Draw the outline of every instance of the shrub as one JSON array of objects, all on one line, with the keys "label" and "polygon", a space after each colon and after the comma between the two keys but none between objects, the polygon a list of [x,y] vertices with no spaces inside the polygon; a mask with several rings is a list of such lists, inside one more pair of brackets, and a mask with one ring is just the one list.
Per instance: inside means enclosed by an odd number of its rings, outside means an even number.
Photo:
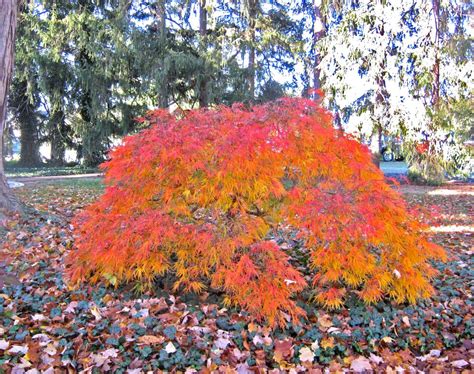
[{"label": "shrub", "polygon": [[241,105],[215,110],[193,110],[174,116],[160,110],[151,112],[141,120],[150,122],[150,128],[125,139],[124,144],[111,152],[111,160],[103,165],[107,187],[103,196],[80,215],[75,222],[77,251],[72,252],[70,273],[72,281],[108,281],[115,285],[130,281],[152,286],[154,278],[170,272],[176,276],[175,288],[198,293],[208,286],[224,290],[227,304],[238,304],[258,319],[267,318],[270,323],[284,323],[284,317],[296,320],[304,313],[290,297],[307,286],[304,277],[292,265],[291,252],[286,253],[270,238],[279,230],[295,231],[309,252],[308,264],[312,275],[311,282],[316,301],[330,308],[341,306],[347,291],[352,288],[366,303],[374,302],[387,295],[399,302],[415,302],[416,298],[429,296],[432,291],[429,280],[435,273],[428,260],[444,258],[442,249],[429,242],[421,230],[425,228],[410,215],[402,197],[385,183],[382,173],[372,162],[368,149],[333,128],[331,115],[309,99],[282,99],[275,102],[248,109]]}]

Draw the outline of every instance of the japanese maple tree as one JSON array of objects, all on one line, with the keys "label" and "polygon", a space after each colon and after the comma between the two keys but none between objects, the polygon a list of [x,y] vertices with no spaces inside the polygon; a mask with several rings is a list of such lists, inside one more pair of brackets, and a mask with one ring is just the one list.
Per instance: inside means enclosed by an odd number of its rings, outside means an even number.
[{"label": "japanese maple tree", "polygon": [[[258,319],[266,318],[271,323],[283,323],[288,315],[296,320],[304,314],[291,297],[306,287],[313,287],[316,302],[330,308],[341,306],[348,291],[353,289],[365,302],[372,303],[387,295],[398,302],[415,302],[417,298],[428,296],[434,291],[428,280],[436,274],[428,260],[444,258],[444,250],[428,241],[422,225],[410,214],[402,197],[384,181],[384,176],[372,162],[368,148],[333,128],[331,115],[316,103],[305,99],[282,99],[275,102],[250,108],[238,105],[210,110],[194,110],[173,115],[161,110],[149,112],[142,120],[151,123],[149,128],[125,139],[124,144],[113,151],[109,161],[103,165],[107,187],[103,196],[76,219],[77,249],[70,256],[70,275],[73,282],[107,280],[115,285],[121,282],[135,282],[152,287],[155,277],[171,272],[176,276],[175,288],[199,293],[208,286],[224,290],[226,303],[240,305]],[[291,252],[280,249],[272,235],[281,230],[296,232],[309,253],[308,265],[313,275],[309,286],[296,268]]]}]

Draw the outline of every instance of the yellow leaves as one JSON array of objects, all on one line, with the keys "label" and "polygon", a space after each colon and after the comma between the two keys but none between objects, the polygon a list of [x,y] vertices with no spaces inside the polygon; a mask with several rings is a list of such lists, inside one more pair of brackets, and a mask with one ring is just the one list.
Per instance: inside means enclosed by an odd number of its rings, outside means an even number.
[{"label": "yellow leaves", "polygon": [[194,281],[190,281],[192,282],[187,283],[185,287],[185,290],[189,292],[197,293],[201,293],[206,287],[202,282]]},{"label": "yellow leaves", "polygon": [[223,300],[223,305],[226,307],[230,307],[234,305],[235,305],[235,303],[232,299],[231,297],[227,296],[225,296]]},{"label": "yellow leaves", "polygon": [[382,298],[383,294],[382,290],[380,287],[374,286],[366,286],[359,294],[363,301],[369,304],[374,303],[378,301]]},{"label": "yellow leaves", "polygon": [[118,285],[118,281],[116,276],[112,274],[108,273],[102,273],[103,277],[107,280],[107,282],[116,287]]},{"label": "yellow leaves", "polygon": [[392,277],[390,273],[388,271],[384,271],[382,272],[378,272],[374,277],[374,278],[378,283],[381,289],[385,289],[390,285],[392,281]]},{"label": "yellow leaves", "polygon": [[327,338],[323,338],[320,343],[320,347],[324,349],[326,349],[331,348],[335,346],[335,341],[334,337],[331,336]]},{"label": "yellow leaves", "polygon": [[335,309],[340,308],[343,304],[343,297],[345,294],[346,290],[333,287],[331,288],[320,292],[315,296],[315,300],[320,304],[324,305],[327,309]]},{"label": "yellow leaves", "polygon": [[364,277],[355,274],[351,272],[347,272],[342,274],[342,278],[343,278],[345,283],[353,288],[355,288],[361,284],[364,280]]},{"label": "yellow leaves", "polygon": [[[174,287],[200,293],[208,283],[225,291],[227,305],[241,305],[257,319],[283,324],[304,314],[291,297],[307,285],[297,268],[307,266],[314,276],[315,301],[331,309],[343,306],[346,287],[357,290],[364,301],[372,304],[387,294],[398,302],[412,302],[433,292],[428,281],[435,273],[428,260],[444,258],[444,250],[429,243],[423,233],[424,227],[411,217],[402,198],[385,183],[383,175],[371,162],[371,156],[363,146],[333,129],[330,115],[311,101],[300,99],[283,99],[275,105],[256,106],[252,111],[239,106],[203,112],[189,111],[186,115],[174,116],[161,110],[152,112],[146,117],[151,123],[160,123],[126,140],[123,146],[116,149],[106,167],[107,188],[104,195],[75,220],[77,249],[70,260],[72,281],[106,281],[115,286],[131,280],[141,288],[152,286],[154,278],[172,271],[178,279]],[[291,248],[282,249],[264,239],[283,226],[297,234],[309,256],[309,261],[292,266],[298,255],[289,263],[288,256],[293,256]]]},{"label": "yellow leaves", "polygon": [[388,336],[384,337],[380,340],[384,343],[389,344],[393,343],[394,339]]},{"label": "yellow leaves", "polygon": [[191,195],[191,191],[188,189],[184,189],[184,192],[183,190],[182,194],[187,200]]}]

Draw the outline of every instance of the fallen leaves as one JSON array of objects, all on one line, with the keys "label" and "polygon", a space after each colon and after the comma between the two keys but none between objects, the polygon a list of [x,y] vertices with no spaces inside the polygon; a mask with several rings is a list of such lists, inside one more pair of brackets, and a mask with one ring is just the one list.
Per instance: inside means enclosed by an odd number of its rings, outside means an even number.
[{"label": "fallen leaves", "polygon": [[352,361],[350,367],[350,368],[353,372],[358,373],[369,371],[372,371],[372,366],[370,362],[367,358],[360,356]]},{"label": "fallen leaves", "polygon": [[284,361],[289,362],[293,356],[294,354],[293,345],[291,340],[289,339],[285,339],[283,340],[275,340],[274,349],[273,359],[278,363],[280,364]]},{"label": "fallen leaves", "polygon": [[[332,313],[317,310],[305,300],[299,301],[307,307],[308,319],[299,327],[289,324],[286,329],[273,331],[249,319],[247,315],[223,308],[218,297],[211,292],[205,300],[183,298],[179,295],[170,296],[165,284],[156,287],[159,294],[138,295],[128,288],[108,289],[102,286],[71,290],[61,277],[64,269],[63,254],[71,249],[73,239],[68,221],[72,211],[83,205],[85,200],[93,198],[90,189],[47,187],[23,188],[23,197],[57,217],[49,218],[34,213],[25,218],[17,217],[8,223],[8,232],[0,234],[0,262],[8,258],[5,273],[10,279],[0,291],[0,368],[7,372],[23,373],[32,370],[43,373],[89,370],[136,373],[151,371],[214,372],[254,372],[271,367],[282,372],[335,372],[363,370],[377,372],[471,372],[474,368],[474,345],[472,341],[472,291],[467,284],[473,280],[472,236],[468,233],[436,233],[436,240],[450,251],[449,263],[436,265],[440,273],[435,280],[436,296],[415,306],[396,305],[385,301],[371,307],[348,301],[348,308]],[[473,207],[471,195],[422,196],[417,195],[416,200],[426,206],[437,204],[444,216],[468,220]],[[296,241],[292,241],[287,247],[296,256],[305,254]]]},{"label": "fallen leaves", "polygon": [[403,322],[406,327],[411,327],[410,321],[408,317],[407,316],[403,316],[402,319]]},{"label": "fallen leaves", "polygon": [[303,347],[300,351],[299,358],[301,362],[306,363],[312,363],[314,360],[315,356],[313,352],[310,348],[306,347]]},{"label": "fallen leaves", "polygon": [[102,316],[99,310],[96,306],[93,306],[90,310],[91,313],[94,317],[97,322],[101,320],[102,318]]},{"label": "fallen leaves", "polygon": [[467,368],[465,367],[469,366],[469,363],[463,359],[459,360],[458,360],[451,362],[451,366],[458,369]]},{"label": "fallen leaves", "polygon": [[162,344],[165,340],[166,339],[162,336],[146,335],[142,336],[141,336],[137,339],[138,343],[143,344],[149,345]]},{"label": "fallen leaves", "polygon": [[20,354],[25,355],[28,351],[28,346],[26,345],[13,345],[8,351],[9,354]]},{"label": "fallen leaves", "polygon": [[90,357],[95,366],[103,369],[104,370],[110,370],[110,365],[108,365],[112,363],[112,358],[114,358],[118,357],[118,350],[116,349],[111,348],[97,354],[91,353]]},{"label": "fallen leaves", "polygon": [[319,325],[321,326],[323,331],[328,329],[333,326],[332,319],[328,314],[323,314],[319,316],[317,320]]},{"label": "fallen leaves", "polygon": [[0,350],[7,350],[10,344],[10,343],[3,339],[1,340],[0,341]]},{"label": "fallen leaves", "polygon": [[168,354],[175,353],[176,351],[176,347],[172,344],[174,343],[170,342],[165,346],[165,350]]}]

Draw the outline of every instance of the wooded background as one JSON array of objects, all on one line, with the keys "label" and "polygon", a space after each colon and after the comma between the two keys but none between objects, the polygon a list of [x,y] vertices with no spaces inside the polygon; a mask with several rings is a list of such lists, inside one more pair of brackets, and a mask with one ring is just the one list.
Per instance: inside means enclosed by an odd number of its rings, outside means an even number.
[{"label": "wooded background", "polygon": [[[430,157],[446,169],[466,170],[466,152],[462,145],[472,132],[472,4],[465,0],[372,1],[192,0],[105,0],[43,1],[24,1],[20,6],[14,74],[9,102],[5,143],[8,155],[17,136],[21,145],[18,166],[61,165],[71,161],[93,166],[103,161],[108,151],[122,136],[141,128],[133,119],[153,107],[185,109],[223,104],[265,102],[285,95],[308,96],[313,88],[323,88],[326,94],[325,105],[334,113],[335,124],[365,142],[380,147],[381,135],[402,137],[410,152],[422,141],[430,140]],[[418,153],[414,151],[409,163],[418,163]],[[66,157],[66,150],[73,150],[73,157]],[[448,135],[451,147],[445,147]],[[49,151],[39,153],[41,146]]]}]

